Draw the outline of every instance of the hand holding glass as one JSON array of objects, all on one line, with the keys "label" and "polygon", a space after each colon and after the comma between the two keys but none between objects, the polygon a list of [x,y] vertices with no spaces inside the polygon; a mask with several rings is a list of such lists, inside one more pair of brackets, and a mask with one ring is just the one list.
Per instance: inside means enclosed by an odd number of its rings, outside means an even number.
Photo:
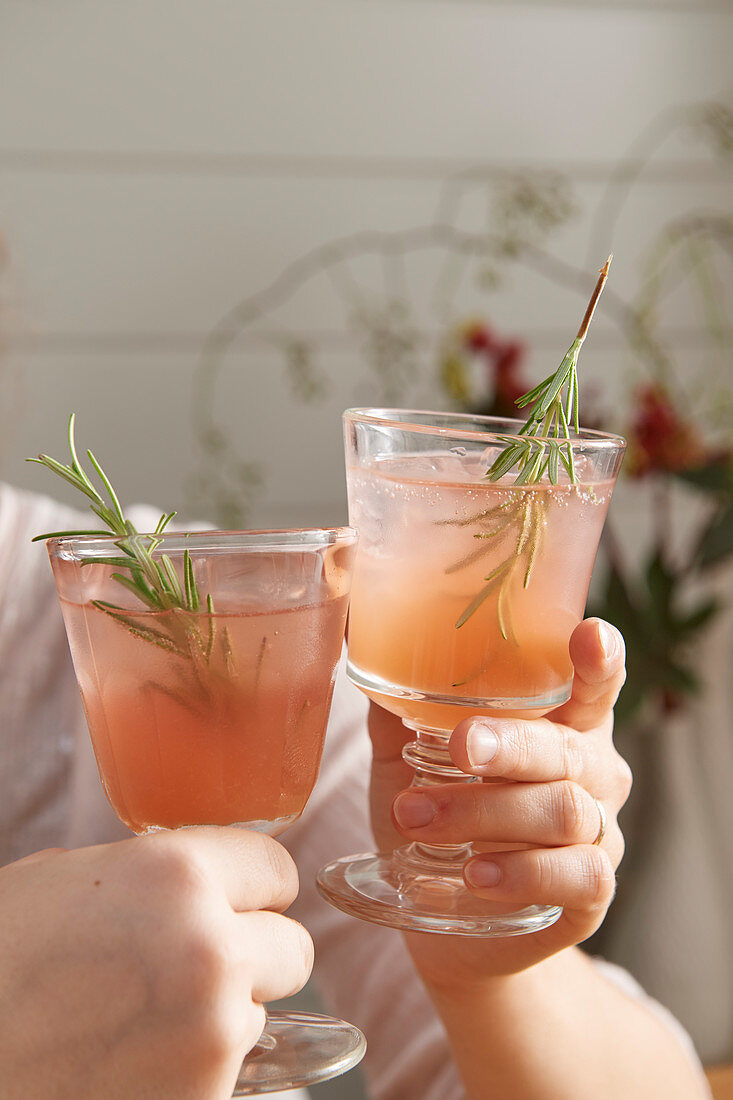
[{"label": "hand holding glass", "polygon": [[[354,531],[346,529],[138,536],[158,560],[165,555],[174,574],[170,584],[195,585],[202,604],[193,611],[189,600],[167,610],[150,610],[119,577],[120,539],[82,536],[50,539],[48,547],[101,780],[115,812],[136,834],[195,825],[238,825],[277,836],[301,815],[317,777],[347,611],[355,542]],[[234,1096],[257,1094],[315,1083],[351,1069],[363,1056],[366,1041],[356,1027],[310,1013],[271,1013],[264,1034],[243,1065]]]},{"label": "hand holding glass", "polygon": [[[494,481],[486,476],[495,460],[518,440],[549,452],[548,440],[518,436],[522,422],[475,416],[398,410],[356,409],[344,414],[350,523],[360,532],[349,620],[349,676],[371,699],[398,716],[417,735],[402,754],[416,770],[414,785],[478,781],[453,766],[448,750],[449,734],[464,716],[497,714],[538,717],[569,699],[573,672],[567,643],[583,614],[594,560],[624,447],[621,438],[587,430],[561,444],[564,449],[554,484],[546,477],[529,484],[516,481],[516,471]],[[476,897],[465,888],[461,869],[471,854],[471,846],[410,844],[392,853],[339,859],[321,871],[318,880],[322,894],[337,907],[370,921],[404,929],[476,936],[517,935],[550,926],[561,914],[557,907],[531,906],[518,913]],[[577,477],[571,481],[565,462]]]}]

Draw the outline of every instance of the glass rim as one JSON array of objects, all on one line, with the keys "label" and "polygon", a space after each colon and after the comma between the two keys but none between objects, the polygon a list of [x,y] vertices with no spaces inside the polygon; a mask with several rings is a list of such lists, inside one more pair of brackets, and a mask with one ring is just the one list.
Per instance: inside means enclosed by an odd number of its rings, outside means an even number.
[{"label": "glass rim", "polygon": [[[518,430],[525,422],[519,419],[448,411],[369,407],[348,408],[343,414],[344,421],[365,423],[383,427],[392,427],[421,434],[481,442],[491,438],[509,443],[519,441],[545,443],[551,439],[559,439],[575,448],[590,447],[594,449],[625,450],[627,442],[621,435],[600,430],[580,428],[579,434],[571,431],[570,438],[520,434]],[[468,420],[487,426],[487,430],[450,426],[451,421],[459,422]],[[427,422],[430,416],[448,422],[444,425]],[[506,430],[498,425],[507,425]],[[421,422],[418,418],[426,418]]]},{"label": "glass rim", "polygon": [[352,527],[346,525],[341,527],[321,528],[292,528],[237,531],[203,530],[192,531],[136,532],[134,536],[106,535],[57,535],[45,540],[49,554],[62,555],[64,551],[78,551],[80,556],[91,557],[108,555],[110,547],[118,544],[128,538],[154,539],[163,551],[184,551],[201,552],[237,548],[235,549],[264,551],[271,550],[316,550],[342,542],[356,541],[358,532]]}]

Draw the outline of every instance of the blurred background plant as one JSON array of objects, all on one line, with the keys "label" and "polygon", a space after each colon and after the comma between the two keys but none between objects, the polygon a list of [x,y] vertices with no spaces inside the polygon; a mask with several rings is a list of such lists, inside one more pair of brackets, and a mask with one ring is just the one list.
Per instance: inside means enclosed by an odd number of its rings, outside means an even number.
[{"label": "blurred background plant", "polygon": [[[708,1062],[733,1059],[733,850],[731,645],[730,489],[722,458],[730,448],[730,170],[733,135],[729,69],[730,6],[719,0],[599,0],[581,5],[532,0],[510,4],[379,3],[186,3],[184,16],[167,0],[95,5],[73,1],[62,6],[13,3],[4,25],[7,110],[0,135],[0,174],[9,261],[1,272],[0,457],[3,478],[23,489],[39,488],[23,457],[43,445],[64,447],[57,410],[74,408],[98,433],[124,500],[169,501],[193,518],[225,526],[279,527],[343,522],[344,494],[339,414],[348,404],[495,409],[556,365],[578,323],[600,264],[613,247],[617,256],[580,365],[584,421],[639,437],[610,512],[616,539],[599,558],[594,611],[602,604],[614,569],[643,636],[630,642],[632,669],[615,735],[637,776],[624,828],[629,843],[603,953],[623,963],[686,1024]],[[574,65],[558,77],[557,61],[570,42]],[[161,33],[175,48],[150,48]]]},{"label": "blurred background plant", "polygon": [[[733,558],[733,449],[723,427],[733,399],[733,385],[716,393],[717,408],[708,423],[697,423],[686,395],[674,384],[670,362],[660,371],[653,356],[648,376],[641,374],[630,388],[625,408],[604,408],[596,387],[587,392],[581,381],[581,421],[584,426],[618,431],[627,437],[628,449],[623,471],[634,491],[647,497],[652,523],[651,545],[643,559],[626,553],[612,514],[607,522],[602,545],[602,583],[596,590],[589,612],[615,623],[626,638],[628,679],[616,709],[619,723],[658,723],[666,714],[682,709],[703,687],[696,648],[700,635],[724,608],[724,600],[712,593],[717,569]],[[455,327],[446,338],[440,363],[441,379],[451,403],[468,411],[495,416],[518,415],[514,401],[533,384],[524,366],[528,348],[520,339],[502,337],[485,321],[473,318]],[[683,540],[675,540],[680,486],[696,497],[695,522],[690,523],[689,508]]]},{"label": "blurred background plant", "polygon": [[[620,818],[627,844],[616,902],[587,949],[627,967],[690,1028],[706,1058],[729,1051],[733,993],[720,975],[720,958],[733,956],[729,914],[733,898],[727,765],[733,759],[727,677],[733,548],[733,380],[730,363],[733,220],[730,209],[694,208],[690,202],[673,204],[640,251],[636,276],[609,280],[580,367],[581,423],[623,434],[630,444],[599,555],[589,611],[616,624],[626,637],[628,677],[616,710],[615,741],[635,774],[634,791]],[[507,170],[489,177],[478,170],[461,172],[444,183],[431,222],[393,231],[362,231],[327,242],[293,261],[268,287],[238,303],[210,333],[200,361],[194,407],[204,494],[192,507],[219,503],[219,521],[239,525],[250,502],[226,471],[242,471],[254,492],[257,466],[242,461],[235,440],[215,419],[217,387],[242,334],[270,340],[282,348],[286,385],[302,406],[328,400],[340,381],[323,366],[328,347],[316,334],[299,338],[298,356],[276,328],[292,298],[319,285],[335,295],[345,338],[357,345],[364,377],[359,393],[338,391],[348,404],[430,404],[488,414],[515,415],[515,399],[558,363],[567,343],[510,330],[505,316],[520,274],[541,298],[537,307],[561,310],[569,339],[578,325],[602,260],[625,228],[624,213],[664,142],[703,144],[722,172],[733,161],[733,111],[726,99],[667,110],[648,125],[609,174],[592,211],[578,201],[571,177],[553,169]],[[571,263],[567,236],[585,218],[585,259]],[[614,348],[613,368],[594,374],[594,348]],[[531,299],[521,309],[531,328],[534,312]],[[568,306],[569,295],[577,297],[577,317]]]},{"label": "blurred background plant", "polygon": [[[661,226],[645,251],[636,292],[625,303],[614,285],[604,307],[622,335],[628,358],[621,390],[612,378],[585,384],[580,363],[581,423],[621,433],[628,439],[620,502],[607,519],[589,611],[619,626],[627,646],[627,679],[616,708],[615,741],[634,771],[634,791],[620,818],[628,853],[619,870],[617,898],[603,926],[585,947],[630,968],[657,997],[674,1008],[699,1036],[725,1013],[724,1000],[708,1005],[697,989],[712,988],[721,944],[728,939],[723,926],[717,928],[712,915],[727,908],[733,887],[733,872],[720,793],[711,783],[711,761],[730,754],[731,732],[714,707],[729,715],[728,655],[718,659],[714,648],[728,644],[718,625],[730,621],[733,551],[733,373],[730,358],[733,219],[727,211],[685,210]],[[445,395],[455,407],[492,415],[510,416],[517,396],[535,384],[526,367],[531,347],[522,339],[502,333],[489,310],[451,324],[440,346],[439,372]],[[706,141],[713,155],[730,163],[733,146],[733,112],[722,102],[670,112],[648,129],[615,173],[616,191],[607,188],[595,215],[595,259],[603,252],[603,228],[612,233],[634,184],[666,133],[680,127],[695,140]],[[689,371],[688,349],[678,344],[662,306],[672,295],[675,311],[692,304],[700,330],[709,333],[711,349],[696,376]],[[504,248],[505,263],[548,248],[513,232],[514,245]],[[567,279],[567,268],[543,261],[549,279]],[[710,949],[699,934],[710,921]],[[494,257],[490,280],[502,278]]]},{"label": "blurred background plant", "polygon": [[[538,274],[547,285],[576,292],[583,303],[636,184],[670,137],[705,146],[710,156],[729,165],[733,159],[733,107],[725,99],[670,108],[651,121],[611,171],[589,220],[587,264],[573,265],[553,245],[553,237],[582,213],[570,177],[553,170],[509,170],[492,179],[467,170],[445,182],[431,223],[393,232],[366,231],[324,243],[290,264],[268,287],[236,304],[208,335],[197,374],[194,414],[200,464],[190,484],[190,511],[215,510],[220,525],[242,526],[263,480],[257,464],[244,459],[213,413],[225,358],[243,332],[275,318],[281,307],[306,285],[325,280],[336,294],[347,330],[357,343],[368,374],[368,404],[400,404],[432,361],[439,401],[451,407],[500,416],[515,415],[515,399],[534,384],[526,365],[530,348],[523,337],[505,335],[492,315],[491,298],[520,266]],[[730,365],[730,312],[733,217],[728,210],[682,209],[658,229],[643,252],[636,289],[622,293],[611,277],[599,309],[620,333],[626,350],[625,383],[585,383],[580,365],[581,423],[622,433],[630,442],[623,473],[652,526],[641,559],[635,540],[620,537],[612,515],[603,541],[603,562],[591,610],[617,624],[627,637],[628,679],[617,710],[620,724],[651,724],[684,707],[702,690],[698,644],[725,604],[715,592],[717,571],[733,556],[733,382]],[[321,363],[318,338],[275,331],[266,338],[282,351],[285,381],[294,399],[307,405],[328,399],[332,380]],[[689,348],[679,344],[669,321],[669,305],[675,313],[691,305],[714,348],[697,379],[681,368]],[[427,288],[429,324],[415,303],[426,288],[412,285],[409,262],[429,252],[437,255],[437,273]],[[354,275],[354,264],[375,261],[382,285],[368,290]],[[486,229],[467,228],[465,202],[478,197]],[[472,292],[484,303],[480,311],[461,317],[463,304]],[[569,334],[577,318],[567,317]]]}]

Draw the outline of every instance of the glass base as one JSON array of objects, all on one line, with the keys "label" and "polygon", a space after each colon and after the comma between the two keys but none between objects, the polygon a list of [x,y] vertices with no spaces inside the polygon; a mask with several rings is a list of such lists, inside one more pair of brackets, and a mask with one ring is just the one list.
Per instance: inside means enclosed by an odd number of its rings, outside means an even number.
[{"label": "glass base", "polygon": [[347,662],[347,677],[373,700],[400,717],[413,729],[436,728],[450,734],[458,722],[469,715],[502,715],[539,717],[568,701],[572,690],[572,678],[535,695],[497,696],[482,695],[477,697],[459,694],[454,691],[444,694],[433,691],[426,691],[383,679],[373,673],[359,668],[350,658]]},{"label": "glass base", "polygon": [[478,898],[467,889],[458,868],[449,868],[436,859],[433,863],[410,859],[410,847],[391,854],[365,854],[339,859],[324,867],[317,876],[318,889],[324,898],[338,909],[367,921],[407,931],[417,931],[476,937],[506,937],[539,931],[554,924],[563,912],[558,906],[530,906],[518,911],[509,911],[507,906]]},{"label": "glass base", "polygon": [[237,1097],[263,1094],[313,1085],[340,1075],[354,1068],[362,1059],[366,1050],[366,1039],[358,1028],[341,1020],[313,1013],[273,1011],[267,1013],[267,1023],[260,1039],[244,1060],[233,1095]]},{"label": "glass base", "polygon": [[224,822],[201,821],[194,824],[186,824],[170,826],[163,826],[154,824],[144,825],[134,830],[127,822],[129,828],[138,835],[143,836],[161,832],[180,831],[204,826],[211,827],[220,827],[224,825],[230,828],[239,828],[262,833],[272,836],[277,836],[291,826],[300,817],[299,813],[280,818],[246,821]]}]

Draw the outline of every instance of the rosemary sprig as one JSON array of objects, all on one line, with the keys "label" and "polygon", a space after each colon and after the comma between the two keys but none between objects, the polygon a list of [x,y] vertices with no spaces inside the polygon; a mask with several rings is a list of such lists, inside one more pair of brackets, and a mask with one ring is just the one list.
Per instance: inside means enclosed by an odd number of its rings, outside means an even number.
[{"label": "rosemary sprig", "polygon": [[532,437],[524,440],[501,437],[507,445],[488,470],[486,476],[494,481],[517,469],[515,484],[521,485],[538,483],[546,474],[552,485],[558,482],[560,462],[564,467],[571,482],[577,483],[571,441],[571,423],[576,436],[579,432],[579,398],[577,368],[580,352],[597,305],[607,279],[612,258],[612,253],[602,268],[578,333],[557,369],[515,402],[520,409],[528,409],[527,418],[519,431],[520,436]]},{"label": "rosemary sprig", "polygon": [[[515,470],[514,486],[533,486],[546,477],[553,485],[558,483],[561,463],[571,484],[578,484],[572,449],[571,424],[576,437],[579,432],[579,396],[577,366],[580,352],[609,273],[612,253],[601,270],[578,333],[558,368],[516,401],[518,408],[529,410],[518,435],[527,438],[499,437],[505,446],[484,476],[495,482]],[[514,570],[523,567],[522,588],[528,587],[546,526],[546,502],[536,494],[528,493],[460,520],[443,521],[459,526],[479,526],[473,538],[485,541],[445,570],[446,574],[454,573],[472,564],[512,537],[512,547],[503,559],[483,578],[484,584],[455,622],[456,629],[462,627],[490,596],[497,593],[497,615],[500,632],[505,641],[516,640],[512,625],[509,593]]]},{"label": "rosemary sprig", "polygon": [[[185,548],[183,558],[183,584],[168,554],[153,555],[162,542],[165,529],[177,513],[162,513],[153,535],[142,535],[125,515],[113,486],[91,450],[85,452],[101,483],[103,492],[97,489],[79,460],[75,440],[75,415],[71,414],[68,426],[68,442],[71,460],[68,466],[44,454],[28,460],[45,466],[89,498],[92,511],[107,528],[49,532],[35,536],[34,541],[63,536],[115,536],[114,545],[120,552],[83,561],[82,566],[93,563],[112,565],[119,571],[111,574],[112,579],[139,599],[144,608],[150,611],[179,613],[154,626],[138,617],[127,608],[102,600],[94,600],[93,605],[129,630],[133,635],[178,655],[210,663],[214,652],[216,638],[213,620],[214,605],[210,593],[204,598],[208,614],[208,635],[204,637],[194,613],[201,607],[202,599],[195,578],[190,551]],[[220,641],[224,666],[231,662],[230,644],[224,628]]]},{"label": "rosemary sprig", "polygon": [[[526,589],[529,585],[534,564],[540,549],[546,522],[544,502],[527,493],[522,500],[509,501],[498,509],[502,518],[497,520],[493,517],[497,509],[489,510],[477,519],[481,529],[473,534],[475,540],[489,540],[495,537],[513,537],[513,546],[505,558],[484,577],[485,584],[461,614],[455,624],[458,629],[480,608],[487,598],[497,591],[497,612],[500,632],[505,641],[516,640],[512,624],[509,597],[509,590],[513,574],[519,566],[523,566],[522,586]],[[472,564],[479,556],[490,552],[494,544],[487,546],[485,542],[460,561],[446,569],[446,574],[454,573]]]}]

